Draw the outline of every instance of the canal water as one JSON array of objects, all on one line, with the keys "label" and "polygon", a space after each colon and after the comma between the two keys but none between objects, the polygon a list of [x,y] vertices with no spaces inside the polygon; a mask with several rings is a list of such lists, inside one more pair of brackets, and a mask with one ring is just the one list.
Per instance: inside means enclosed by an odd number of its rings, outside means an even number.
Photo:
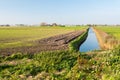
[{"label": "canal water", "polygon": [[99,50],[100,49],[99,45],[95,32],[94,32],[92,27],[90,27],[88,33],[87,39],[82,43],[79,49],[80,52],[86,52],[94,50]]}]

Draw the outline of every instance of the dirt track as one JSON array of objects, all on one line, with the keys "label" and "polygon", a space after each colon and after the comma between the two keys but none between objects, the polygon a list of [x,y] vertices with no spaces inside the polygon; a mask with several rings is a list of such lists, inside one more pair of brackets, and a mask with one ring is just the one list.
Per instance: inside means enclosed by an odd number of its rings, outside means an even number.
[{"label": "dirt track", "polygon": [[37,44],[35,46],[23,47],[9,48],[0,50],[0,54],[5,55],[10,55],[10,54],[19,52],[24,53],[33,53],[31,54],[36,53],[43,51],[47,51],[60,50],[67,50],[68,48],[68,43],[70,42],[79,36],[86,31],[84,30],[80,30],[82,31],[76,31],[65,34],[55,36],[47,38],[41,39],[42,40],[37,40],[31,43]]}]

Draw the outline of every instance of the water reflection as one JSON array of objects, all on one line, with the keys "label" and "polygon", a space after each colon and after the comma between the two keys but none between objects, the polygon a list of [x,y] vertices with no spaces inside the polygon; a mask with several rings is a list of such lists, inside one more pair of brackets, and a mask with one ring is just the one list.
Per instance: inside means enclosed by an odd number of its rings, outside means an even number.
[{"label": "water reflection", "polygon": [[84,43],[80,46],[79,50],[81,51],[79,52],[86,52],[94,50],[96,50],[100,49],[98,41],[94,32],[92,28],[90,28],[88,34],[88,36]]}]

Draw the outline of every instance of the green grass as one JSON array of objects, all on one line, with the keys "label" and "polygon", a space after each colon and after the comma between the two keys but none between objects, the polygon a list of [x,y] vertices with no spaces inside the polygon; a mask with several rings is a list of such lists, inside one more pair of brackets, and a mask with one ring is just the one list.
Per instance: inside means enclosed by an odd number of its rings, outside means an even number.
[{"label": "green grass", "polygon": [[[77,52],[63,51],[44,52],[41,52],[37,54],[18,53],[10,55],[11,56],[0,56],[0,80],[40,80],[38,79],[47,80],[45,79],[52,80],[101,80],[120,80],[120,76],[119,78],[120,72],[120,45],[119,47],[112,50],[106,51],[99,51],[84,53]],[[53,28],[55,29],[62,30],[63,33],[63,30],[71,31],[81,29],[83,28],[74,27],[70,28],[66,27],[67,28],[61,27]],[[24,31],[27,31],[24,29],[33,29],[29,31],[37,30],[42,28],[44,29],[46,28],[47,30],[49,29],[53,30],[52,27],[50,28],[36,27],[38,28],[31,27],[33,28],[23,28]],[[32,38],[30,36],[29,39],[36,40]],[[114,34],[114,31],[111,31],[113,32],[109,34]],[[20,28],[15,28],[15,29],[19,29]],[[11,41],[15,42],[14,40]],[[13,29],[10,30],[14,30],[14,28]],[[6,29],[7,30],[10,28]],[[20,30],[22,29],[21,27]],[[12,36],[14,36],[13,34]],[[22,37],[21,39],[23,39]]]},{"label": "green grass", "polygon": [[[120,47],[119,47],[115,49],[110,51],[102,52],[98,52],[86,53],[89,55],[82,55],[79,57],[77,62],[79,62],[72,68],[72,72],[71,70],[68,76],[70,78],[68,79],[78,80],[78,79],[82,80],[80,79],[89,80],[119,80],[120,78],[119,74],[120,75],[119,69],[120,71]],[[72,77],[73,74],[76,77]]]},{"label": "green grass", "polygon": [[105,27],[107,26],[103,26],[101,27],[97,27],[100,29],[106,32],[111,35],[120,40],[120,26],[118,27],[113,26],[109,26]]},{"label": "green grass", "polygon": [[27,54],[22,54],[20,53],[14,54],[10,56],[2,58],[0,58],[1,63],[0,64],[0,79],[12,79],[14,80],[18,78],[19,79],[21,78],[18,76],[22,75],[26,77],[25,78],[28,76],[32,76],[34,77],[42,72],[49,73],[49,76],[52,76],[60,72],[65,70],[65,73],[64,74],[72,68],[70,67],[72,67],[76,64],[77,56],[80,54],[70,54],[69,52],[65,51],[59,51],[55,52],[45,52],[33,55]]},{"label": "green grass", "polygon": [[78,52],[60,51],[50,52],[42,52],[38,54],[25,54],[19,53],[13,54],[10,56],[2,57],[1,55],[0,60],[0,80],[19,80],[24,79],[22,80],[31,79],[37,80],[39,79],[58,80],[97,80],[101,80],[99,79],[106,80],[118,80],[120,79],[119,75],[120,75],[119,69],[120,71],[120,47],[113,50],[104,52],[95,52],[84,54],[82,54]]},{"label": "green grass", "polygon": [[69,43],[69,50],[74,52],[75,50],[75,52],[79,51],[79,47],[85,40],[88,34],[88,33],[87,29],[85,33],[84,31],[84,34],[83,34],[76,39]]},{"label": "green grass", "polygon": [[14,47],[29,46],[35,45],[32,43],[29,42],[31,41],[37,40],[39,39],[46,38],[52,36],[66,33],[77,30],[85,29],[87,27],[61,27],[57,26],[59,27],[0,27],[0,48],[5,48]]}]

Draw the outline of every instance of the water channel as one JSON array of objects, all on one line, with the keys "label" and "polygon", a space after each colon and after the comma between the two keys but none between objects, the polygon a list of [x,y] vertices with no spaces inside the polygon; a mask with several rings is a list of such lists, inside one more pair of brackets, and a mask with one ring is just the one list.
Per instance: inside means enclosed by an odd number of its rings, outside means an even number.
[{"label": "water channel", "polygon": [[88,33],[87,39],[82,43],[79,49],[80,52],[86,52],[94,50],[99,50],[100,48],[97,38],[95,32],[94,32],[92,27],[90,27]]}]

